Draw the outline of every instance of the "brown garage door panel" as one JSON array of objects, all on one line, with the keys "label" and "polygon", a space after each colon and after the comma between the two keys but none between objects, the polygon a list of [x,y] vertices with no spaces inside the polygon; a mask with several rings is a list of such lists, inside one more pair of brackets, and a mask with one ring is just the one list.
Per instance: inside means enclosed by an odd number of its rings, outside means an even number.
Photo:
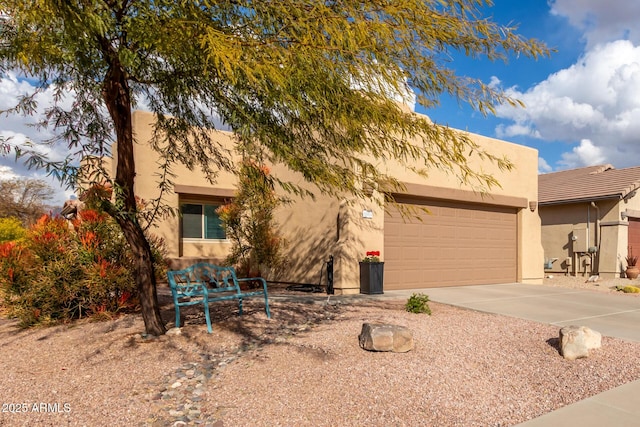
[{"label": "brown garage door panel", "polygon": [[633,253],[633,255],[640,255],[640,218],[628,218],[628,251]]},{"label": "brown garage door panel", "polygon": [[516,243],[517,233],[516,210],[508,208],[426,200],[408,199],[400,202],[416,207],[427,207],[429,214],[414,210],[422,219],[403,218],[399,211],[391,207],[385,217],[385,289],[406,289],[430,287],[512,282],[516,280],[517,247]]}]

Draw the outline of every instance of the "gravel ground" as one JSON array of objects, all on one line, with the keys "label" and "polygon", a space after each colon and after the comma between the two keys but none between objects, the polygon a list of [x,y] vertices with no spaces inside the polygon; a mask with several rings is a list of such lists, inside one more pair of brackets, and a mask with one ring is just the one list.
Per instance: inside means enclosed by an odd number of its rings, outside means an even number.
[{"label": "gravel ground", "polygon": [[543,284],[551,286],[590,290],[602,292],[619,293],[616,289],[617,286],[625,286],[630,285],[638,287],[640,286],[640,279],[633,279],[633,280],[625,278],[609,279],[601,279],[597,276],[595,281],[589,281],[590,276],[566,276],[563,274],[552,274],[548,274],[544,279]]},{"label": "gravel ground", "polygon": [[[214,334],[207,334],[202,314],[195,308],[185,314],[187,322],[180,335],[168,335],[156,339],[143,337],[140,316],[125,316],[112,321],[96,323],[88,322],[22,331],[15,328],[15,322],[0,318],[0,356],[2,372],[0,379],[0,426],[120,425],[159,426],[201,425],[216,426],[419,426],[503,426],[514,425],[627,382],[640,379],[640,344],[603,337],[603,347],[586,359],[567,362],[557,352],[558,327],[430,303],[433,316],[411,314],[403,311],[403,301],[342,303],[319,296],[310,296],[316,303],[296,303],[272,299],[272,319],[267,319],[258,300],[246,303],[244,317],[236,318],[233,304],[215,304]],[[414,332],[415,350],[402,354],[366,352],[359,348],[357,338],[363,322],[387,322],[407,326]],[[610,292],[615,281],[602,281],[596,286],[581,279],[558,277],[544,280],[555,286],[578,287]],[[169,303],[162,309],[168,323],[174,317]],[[620,284],[633,283],[625,279]]]}]

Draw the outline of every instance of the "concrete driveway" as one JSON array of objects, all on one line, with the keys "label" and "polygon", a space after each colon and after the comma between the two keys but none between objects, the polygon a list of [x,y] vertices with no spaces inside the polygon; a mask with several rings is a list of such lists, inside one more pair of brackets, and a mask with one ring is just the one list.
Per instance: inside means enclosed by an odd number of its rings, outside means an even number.
[{"label": "concrete driveway", "polygon": [[564,326],[573,324],[589,327],[607,336],[640,342],[640,296],[624,294],[617,294],[539,285],[515,284],[485,285],[435,288],[407,291],[393,291],[385,292],[386,296],[396,295],[408,298],[414,292],[425,292],[432,301],[439,302],[480,311],[506,315],[558,326]]},{"label": "concrete driveway", "polygon": [[[495,313],[555,325],[560,327],[572,324],[589,327],[607,336],[633,341],[640,341],[640,297],[626,294],[613,294],[538,285],[506,284],[439,288],[433,288],[409,291],[393,291],[385,292],[385,296],[407,297],[416,292],[426,293],[432,301],[438,302],[485,312]],[[569,427],[640,426],[640,381],[634,381],[523,423],[518,427],[541,427],[556,426]]]}]

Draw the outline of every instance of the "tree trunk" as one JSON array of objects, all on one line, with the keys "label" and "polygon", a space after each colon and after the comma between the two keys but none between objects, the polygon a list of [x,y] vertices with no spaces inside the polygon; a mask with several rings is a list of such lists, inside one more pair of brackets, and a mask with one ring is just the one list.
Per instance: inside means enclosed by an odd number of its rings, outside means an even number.
[{"label": "tree trunk", "polygon": [[111,65],[108,70],[105,77],[102,90],[103,97],[113,123],[117,142],[117,155],[116,176],[114,182],[115,205],[121,207],[116,209],[114,205],[109,203],[108,213],[117,221],[131,249],[134,261],[134,275],[138,289],[146,333],[153,335],[163,335],[166,330],[160,314],[156,286],[151,248],[137,219],[137,206],[134,191],[135,164],[134,159],[131,102],[131,95],[126,76],[119,62],[118,57],[109,50],[108,42],[104,41],[105,54],[110,58]]},{"label": "tree trunk", "polygon": [[125,217],[120,217],[119,224],[122,229],[131,249],[134,261],[134,273],[140,300],[143,318],[145,325],[145,330],[147,334],[156,335],[161,335],[165,333],[166,329],[162,320],[159,308],[151,248],[145,236],[143,231],[137,222],[130,221]]}]

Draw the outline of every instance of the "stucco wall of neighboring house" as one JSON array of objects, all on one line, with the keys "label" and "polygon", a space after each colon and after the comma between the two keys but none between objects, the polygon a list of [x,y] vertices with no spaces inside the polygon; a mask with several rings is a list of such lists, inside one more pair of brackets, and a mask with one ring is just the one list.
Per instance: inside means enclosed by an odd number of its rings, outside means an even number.
[{"label": "stucco wall of neighboring house", "polygon": [[[609,216],[603,220],[602,224],[617,224],[617,233],[619,237],[619,242],[617,246],[617,256],[615,262],[616,271],[624,272],[626,268],[625,258],[629,252],[628,229],[629,222],[628,217],[640,218],[640,196],[635,190],[631,195],[617,204],[617,209],[611,212]],[[640,255],[640,248],[633,247],[633,255]]]},{"label": "stucco wall of neighboring house", "polygon": [[[279,178],[307,186],[316,196],[314,200],[293,198],[292,203],[281,207],[275,215],[287,243],[286,255],[287,265],[285,270],[269,272],[265,274],[269,280],[300,283],[319,283],[321,275],[326,276],[323,266],[331,254],[334,258],[334,285],[337,293],[351,294],[359,292],[359,262],[369,250],[379,250],[384,261],[384,206],[374,199],[381,196],[375,191],[371,200],[337,199],[322,195],[298,175],[278,165],[271,172]],[[436,169],[432,170],[428,180],[418,177],[403,165],[387,163],[379,165],[401,181],[441,197],[454,197],[485,204],[505,204],[517,208],[518,238],[518,281],[526,283],[541,283],[543,275],[543,252],[540,237],[540,221],[538,210],[530,211],[527,203],[537,201],[537,150],[477,135],[471,135],[479,144],[496,155],[505,156],[515,164],[512,171],[499,171],[495,165],[471,157],[472,167],[494,175],[502,186],[491,189],[489,194],[482,196],[467,186],[460,186],[455,177]],[[145,143],[151,138],[152,114],[144,112],[134,112],[136,170],[136,193],[146,201],[158,196],[157,157]],[[221,200],[233,194],[236,179],[232,173],[221,172],[214,187],[207,182],[201,174],[177,165],[174,169],[176,191],[165,195],[165,201],[176,208],[180,200],[187,200],[191,197],[202,199]],[[188,261],[197,258],[223,259],[230,247],[230,243],[225,241],[181,241],[180,236],[180,221],[178,217],[170,217],[158,222],[154,232],[165,239],[170,257]],[[232,147],[232,137],[229,133],[217,132],[217,138]],[[372,212],[372,218],[363,218],[363,210]]]},{"label": "stucco wall of neighboring house", "polygon": [[[628,221],[620,215],[626,211],[640,210],[640,198],[636,196],[625,200],[614,199],[594,201],[595,207],[589,202],[550,205],[539,208],[542,225],[542,241],[545,259],[558,258],[551,268],[546,270],[546,274],[555,273],[587,276],[595,272],[605,278],[620,277],[626,266],[624,261],[628,248]],[[596,248],[596,252],[589,256],[589,248]]]}]

